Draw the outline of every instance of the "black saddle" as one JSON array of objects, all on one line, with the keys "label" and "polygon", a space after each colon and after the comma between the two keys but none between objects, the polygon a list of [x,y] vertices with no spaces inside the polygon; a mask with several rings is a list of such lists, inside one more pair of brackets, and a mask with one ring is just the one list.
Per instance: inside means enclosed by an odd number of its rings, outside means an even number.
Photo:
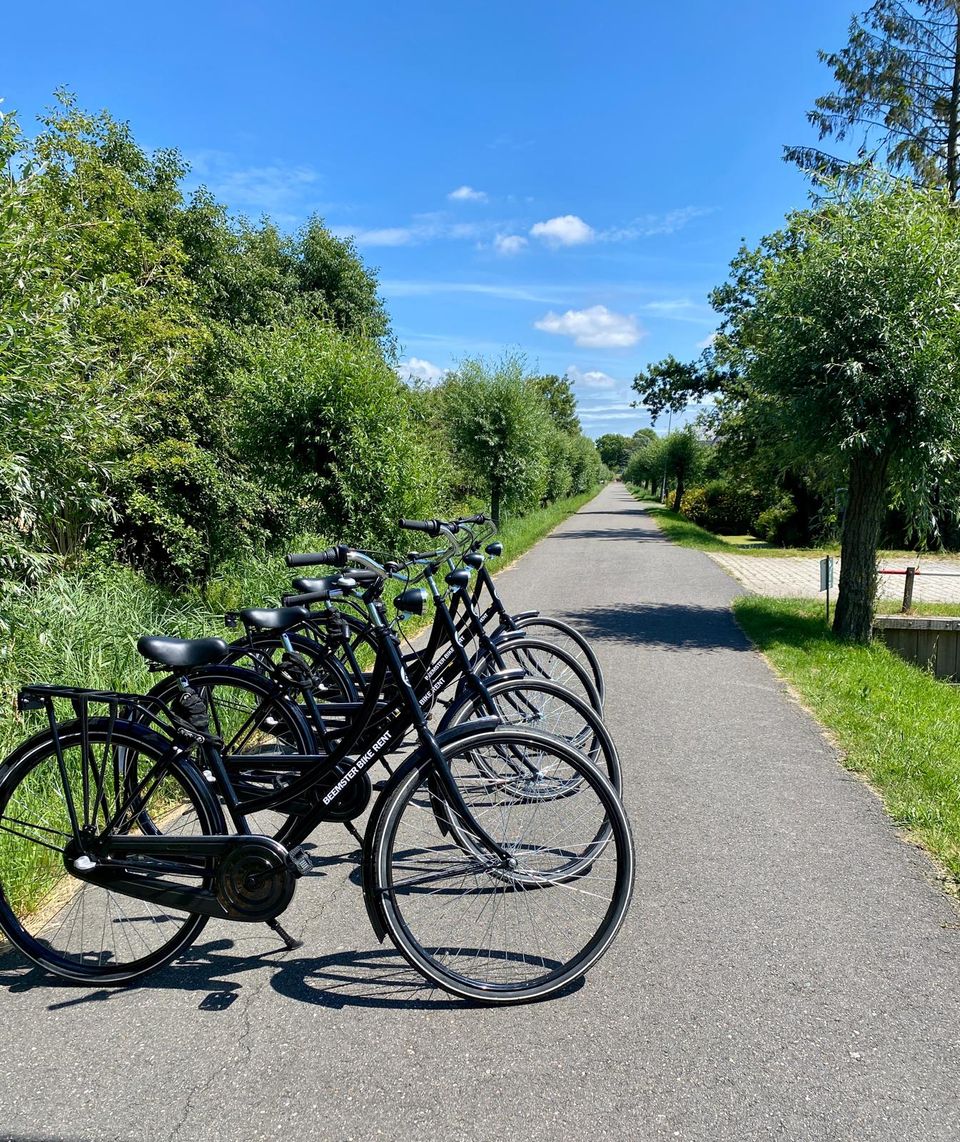
[{"label": "black saddle", "polygon": [[237,613],[246,626],[264,629],[284,631],[299,624],[308,617],[309,612],[303,607],[283,607],[271,609],[247,608]]},{"label": "black saddle", "polygon": [[144,635],[137,641],[137,650],[141,655],[152,662],[172,668],[188,668],[222,662],[228,652],[227,642],[218,638],[184,639],[174,637],[150,636]]},{"label": "black saddle", "polygon": [[340,575],[333,575],[324,577],[312,578],[298,578],[293,580],[293,586],[297,591],[305,594],[310,593],[327,593],[334,588]]}]

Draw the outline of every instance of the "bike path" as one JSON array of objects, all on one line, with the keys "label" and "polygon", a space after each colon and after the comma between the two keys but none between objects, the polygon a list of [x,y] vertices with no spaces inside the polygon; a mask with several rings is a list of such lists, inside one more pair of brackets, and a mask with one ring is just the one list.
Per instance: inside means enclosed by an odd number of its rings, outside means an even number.
[{"label": "bike path", "polygon": [[922,856],[899,838],[872,794],[840,766],[815,723],[790,697],[736,627],[728,605],[740,588],[703,554],[671,545],[622,486],[613,484],[498,578],[510,609],[534,608],[568,616],[593,639],[608,680],[606,717],[619,744],[638,849],[639,876],[631,913],[615,945],[580,988],[546,1003],[503,1010],[474,1009],[424,986],[387,946],[377,946],[365,918],[347,835],[339,826],[317,836],[326,863],[302,883],[284,922],[306,945],[283,954],[265,929],[210,924],[186,960],[127,992],[55,987],[13,959],[0,957],[0,1139],[160,1139],[583,1139],[954,1139],[960,1136],[958,918]]}]

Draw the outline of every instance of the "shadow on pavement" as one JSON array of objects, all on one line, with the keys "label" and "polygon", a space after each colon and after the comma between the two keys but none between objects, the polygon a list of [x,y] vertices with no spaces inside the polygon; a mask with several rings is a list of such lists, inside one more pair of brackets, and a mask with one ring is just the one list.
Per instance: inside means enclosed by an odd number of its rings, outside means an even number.
[{"label": "shadow on pavement", "polygon": [[[237,954],[235,942],[225,938],[193,945],[176,963],[130,987],[109,988],[65,985],[11,953],[0,956],[0,987],[13,994],[47,989],[52,999],[46,1010],[53,1012],[83,1005],[105,1003],[137,991],[152,990],[193,991],[203,995],[197,1008],[210,1014],[228,1009],[240,993],[243,984],[238,977],[250,972],[270,972],[270,986],[287,999],[338,1010],[347,1007],[431,1010],[465,1008],[479,1005],[453,997],[431,986],[391,945],[312,956],[303,948],[288,958],[284,948],[249,955]],[[584,984],[580,979],[552,998],[559,998],[579,990]]]},{"label": "shadow on pavement", "polygon": [[578,539],[584,539],[596,541],[617,540],[629,540],[633,542],[656,541],[661,543],[666,542],[663,533],[654,528],[644,531],[634,527],[598,530],[589,528],[585,529],[556,531],[547,536],[542,542],[547,543],[563,540]]},{"label": "shadow on pavement", "polygon": [[565,617],[590,640],[624,642],[666,650],[750,650],[752,645],[737,625],[729,608],[673,604],[643,604],[631,606],[600,606],[565,612]]}]

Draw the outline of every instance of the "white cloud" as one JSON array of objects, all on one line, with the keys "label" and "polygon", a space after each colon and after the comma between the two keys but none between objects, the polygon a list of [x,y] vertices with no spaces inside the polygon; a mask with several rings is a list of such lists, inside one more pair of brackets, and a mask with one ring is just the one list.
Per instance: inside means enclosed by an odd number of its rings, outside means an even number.
[{"label": "white cloud", "polygon": [[634,240],[640,238],[672,234],[683,228],[694,219],[712,213],[712,208],[692,207],[686,207],[661,214],[647,214],[636,219],[622,227],[614,227],[597,234],[598,240],[610,242]]},{"label": "white cloud", "polygon": [[419,239],[414,228],[410,227],[393,227],[389,228],[352,230],[345,228],[336,228],[335,233],[341,236],[350,237],[360,246],[380,246],[393,247],[410,245]]},{"label": "white cloud", "polygon": [[717,335],[716,331],[714,331],[705,338],[697,343],[696,347],[700,349],[706,349],[712,346],[715,340]]},{"label": "white cloud", "polygon": [[497,253],[504,256],[512,256],[521,252],[527,245],[527,239],[518,235],[511,235],[497,234],[494,239],[494,247]]},{"label": "white cloud", "polygon": [[534,224],[529,231],[531,236],[537,238],[554,247],[579,245],[593,241],[596,235],[594,229],[576,215],[564,215]]},{"label": "white cloud", "polygon": [[437,384],[443,377],[447,370],[443,369],[429,361],[412,356],[408,360],[400,362],[397,366],[397,371],[401,378],[408,382],[417,382],[427,385]]},{"label": "white cloud", "polygon": [[619,384],[617,380],[598,370],[582,371],[571,364],[566,371],[566,375],[573,384],[593,389],[613,389]]},{"label": "white cloud", "polygon": [[645,333],[638,325],[635,316],[614,313],[601,304],[582,310],[568,310],[562,316],[551,311],[535,323],[535,328],[548,333],[573,337],[576,346],[588,348],[625,348],[636,344]]},{"label": "white cloud", "polygon": [[528,286],[489,282],[457,282],[434,280],[385,279],[380,283],[383,293],[393,297],[414,297],[466,293],[517,301],[525,301],[548,305],[559,304],[566,295],[558,290],[536,285]]},{"label": "white cloud", "polygon": [[316,193],[323,181],[319,171],[305,165],[290,166],[279,163],[246,167],[237,166],[236,157],[228,152],[208,149],[193,152],[187,156],[190,169],[186,185],[204,184],[219,198],[235,209],[264,211],[281,217],[283,221],[300,218],[305,210],[317,208]]},{"label": "white cloud", "polygon": [[334,227],[333,231],[337,236],[353,238],[358,246],[370,247],[374,246],[391,247],[416,245],[438,239],[477,239],[490,232],[493,224],[487,223],[453,222],[445,215],[438,213],[416,215],[409,225],[397,227],[373,228],[368,229],[345,226]]},{"label": "white cloud", "polygon": [[475,189],[467,185],[463,185],[448,194],[447,198],[452,201],[475,202],[486,202],[488,197],[487,193]]}]

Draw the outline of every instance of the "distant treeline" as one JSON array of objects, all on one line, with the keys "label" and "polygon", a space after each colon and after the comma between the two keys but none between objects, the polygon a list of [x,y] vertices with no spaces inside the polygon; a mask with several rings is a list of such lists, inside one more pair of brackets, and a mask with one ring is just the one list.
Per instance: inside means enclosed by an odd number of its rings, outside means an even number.
[{"label": "distant treeline", "polygon": [[14,590],[52,570],[127,564],[159,582],[202,583],[227,559],[276,550],[303,532],[382,547],[396,541],[395,520],[473,505],[513,514],[593,487],[603,472],[597,448],[581,433],[570,383],[557,377],[531,377],[518,357],[491,363],[470,359],[432,388],[410,388],[396,374],[397,349],[374,273],[363,264],[351,242],[334,236],[317,217],[290,236],[265,219],[255,224],[232,216],[206,189],[184,194],[185,163],[174,149],[146,154],[125,126],[104,113],[89,115],[64,94],[28,140],[13,115],[0,122],[0,561],[0,584]]}]

